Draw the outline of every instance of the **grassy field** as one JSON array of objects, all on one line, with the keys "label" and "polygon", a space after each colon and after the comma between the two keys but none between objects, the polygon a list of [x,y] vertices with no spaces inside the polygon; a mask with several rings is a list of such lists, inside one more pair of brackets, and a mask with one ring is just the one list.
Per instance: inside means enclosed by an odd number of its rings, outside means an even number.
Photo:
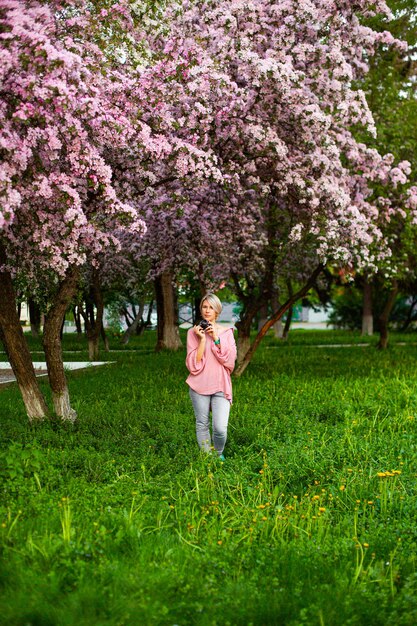
[{"label": "grassy field", "polygon": [[[0,390],[1,445],[0,452],[1,493],[0,504],[0,623],[8,626],[275,625],[339,626],[344,625],[414,626],[417,622],[417,400],[416,335],[396,336],[385,353],[375,350],[376,338],[366,340],[348,332],[296,331],[285,345],[269,336],[242,378],[234,382],[234,394],[225,464],[200,454],[195,441],[194,420],[185,382],[184,354],[153,354],[154,333],[133,341],[123,351],[113,339],[114,352],[100,356],[117,363],[69,375],[70,393],[80,418],[74,426],[53,422],[29,426],[16,385]],[[75,337],[65,336],[66,360],[85,360],[85,345]],[[39,344],[31,342],[35,360],[40,360]]]}]

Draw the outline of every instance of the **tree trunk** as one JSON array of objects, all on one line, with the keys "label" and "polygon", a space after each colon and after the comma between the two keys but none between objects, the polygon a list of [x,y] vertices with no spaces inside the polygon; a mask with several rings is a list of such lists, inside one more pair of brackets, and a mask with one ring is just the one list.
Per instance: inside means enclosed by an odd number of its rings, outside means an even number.
[{"label": "tree trunk", "polygon": [[182,345],[177,324],[178,315],[176,309],[176,302],[171,272],[166,271],[159,276],[155,282],[155,286],[158,324],[157,331],[157,341],[156,350],[159,351],[164,349],[169,350],[178,350]]},{"label": "tree trunk", "polygon": [[87,338],[88,344],[88,356],[90,361],[92,362],[94,361],[98,361],[99,357],[99,337],[93,335],[93,336]]},{"label": "tree trunk", "polygon": [[49,380],[51,388],[54,408],[56,415],[65,421],[75,422],[77,416],[75,410],[71,409],[68,387],[63,363],[61,338],[60,336],[62,324],[68,307],[76,291],[79,278],[79,272],[78,268],[73,268],[62,282],[52,302],[52,304],[45,318],[43,341],[44,348],[48,371]]},{"label": "tree trunk", "polygon": [[239,365],[244,359],[250,348],[251,343],[250,340],[250,334],[252,323],[256,315],[259,308],[253,304],[251,307],[241,312],[240,320],[235,325],[238,331],[237,340],[237,364]]},{"label": "tree trunk", "polygon": [[290,305],[287,312],[287,315],[283,331],[282,339],[287,341],[289,333],[293,316],[293,315],[294,310],[293,305]]},{"label": "tree trunk", "polygon": [[135,317],[133,321],[128,327],[125,331],[121,340],[121,343],[124,345],[128,344],[132,334],[136,333],[138,327],[142,319],[144,308],[144,300],[141,300],[139,304],[139,310]]},{"label": "tree trunk", "polygon": [[102,321],[100,334],[103,342],[105,351],[108,352],[110,351],[109,341],[105,329],[103,322]]},{"label": "tree trunk", "polygon": [[394,306],[397,295],[399,289],[397,280],[393,280],[391,288],[384,308],[379,318],[380,336],[379,341],[377,347],[380,349],[386,349],[388,345],[388,326],[390,315]]},{"label": "tree trunk", "polygon": [[153,311],[154,300],[152,299],[149,304],[148,309],[147,317],[142,327],[137,330],[137,334],[141,334],[145,328],[150,327],[151,325],[151,319]]},{"label": "tree trunk", "polygon": [[241,331],[238,331],[237,344],[237,363],[240,364],[244,359],[246,355],[250,348],[250,334],[251,333],[247,334]]},{"label": "tree trunk", "polygon": [[[6,271],[0,271],[0,316],[1,338],[11,366],[17,381],[24,403],[29,420],[41,420],[48,416],[48,409],[44,398],[39,388],[32,362],[32,358],[21,326],[16,304],[15,294],[10,273]],[[0,267],[5,263],[6,257],[4,249],[0,245]]]},{"label": "tree trunk", "polygon": [[72,311],[76,328],[77,335],[81,336],[83,331],[82,332],[81,318],[80,309],[79,305],[77,305],[73,307]]},{"label": "tree trunk", "polygon": [[368,277],[366,276],[363,283],[363,300],[362,323],[362,336],[369,336],[373,335],[373,322],[372,299],[372,286],[370,282]]},{"label": "tree trunk", "polygon": [[274,337],[278,339],[283,339],[284,325],[281,318],[274,324],[273,329],[274,327]]},{"label": "tree trunk", "polygon": [[250,334],[253,322],[261,308],[264,300],[258,296],[251,299],[249,304],[240,312],[240,319],[235,325],[238,331],[237,342],[237,364],[239,365],[245,358],[251,346],[250,338]]},{"label": "tree trunk", "polygon": [[302,288],[294,294],[275,312],[258,333],[253,344],[247,352],[243,360],[239,363],[237,368],[235,371],[235,376],[238,377],[243,373],[249,364],[261,341],[268,331],[283,315],[294,303],[305,296],[313,285],[323,269],[323,265],[321,263],[316,269]]},{"label": "tree trunk", "polygon": [[[283,337],[283,332],[284,328],[283,324],[282,319],[280,319],[273,325],[274,333],[274,337],[278,339],[282,339]],[[274,311],[278,310],[279,306],[279,299],[277,294],[275,290],[272,296],[271,303],[272,311]]]},{"label": "tree trunk", "polygon": [[259,314],[258,327],[258,331],[261,329],[268,319],[268,302],[263,302],[260,309]]},{"label": "tree trunk", "polygon": [[98,271],[94,269],[92,274],[89,292],[86,301],[86,311],[81,310],[81,314],[84,320],[86,330],[88,345],[88,352],[90,361],[96,361],[99,357],[99,341],[102,330],[104,307],[104,303],[101,291]]},{"label": "tree trunk", "polygon": [[[293,308],[293,302],[289,307],[287,311],[286,321],[284,326],[282,339],[285,341],[289,338],[288,337],[292,321],[294,309]],[[288,297],[290,301],[293,296],[293,288],[292,283],[290,279],[288,279],[287,282]]]},{"label": "tree trunk", "polygon": [[32,299],[34,298],[29,298],[28,300],[29,316],[30,320],[31,332],[32,337],[37,338],[39,337],[41,328],[41,313],[39,305]]}]

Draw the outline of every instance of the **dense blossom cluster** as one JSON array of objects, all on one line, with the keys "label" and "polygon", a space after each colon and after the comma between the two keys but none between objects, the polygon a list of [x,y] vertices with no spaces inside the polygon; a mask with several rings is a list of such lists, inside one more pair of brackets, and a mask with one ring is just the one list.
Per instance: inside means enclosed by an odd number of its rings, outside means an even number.
[{"label": "dense blossom cluster", "polygon": [[[97,258],[111,245],[135,252],[138,258],[147,258],[152,277],[165,269],[187,268],[220,279],[234,272],[255,275],[263,270],[273,241],[277,260],[289,266],[296,259],[372,267],[390,255],[389,242],[382,239],[381,222],[398,209],[387,200],[379,204],[373,192],[373,183],[394,187],[405,184],[409,171],[409,163],[394,164],[390,155],[384,156],[356,140],[352,129],[361,124],[372,135],[376,129],[363,93],[353,85],[367,69],[367,62],[378,44],[402,46],[389,32],[377,32],[360,24],[360,17],[375,12],[391,15],[385,1],[287,0],[278,2],[238,0],[170,2],[165,13],[165,28],[152,28],[152,19],[137,26],[134,6],[122,1],[106,5],[94,13],[94,6],[78,0],[72,12],[64,3],[2,0],[0,13],[2,46],[1,151],[0,180],[2,200],[0,214],[1,239],[15,265],[16,258],[30,271],[35,263],[63,275],[69,266]],[[120,41],[119,61],[103,52],[95,36],[107,19],[109,25],[120,19],[127,38]],[[416,212],[415,190],[410,189],[405,209]],[[131,54],[140,41],[142,56]]]},{"label": "dense blossom cluster", "polygon": [[[158,59],[158,65],[139,69],[137,82],[153,84],[151,119],[144,118],[154,129],[158,111],[158,129],[177,147],[186,141],[189,147],[174,158],[161,158],[145,171],[142,164],[129,168],[121,161],[118,179],[127,197],[136,197],[135,205],[149,227],[136,253],[149,261],[151,278],[167,269],[189,268],[207,282],[217,282],[233,273],[255,278],[263,272],[272,252],[282,271],[309,272],[319,261],[375,269],[391,255],[390,242],[382,236],[384,222],[399,210],[386,191],[382,203],[375,196],[375,184],[390,190],[405,183],[410,170],[407,162],[394,165],[392,155],[382,155],[355,139],[354,130],[359,124],[372,136],[376,129],[363,93],[353,85],[366,71],[368,61],[378,45],[404,46],[388,32],[377,32],[361,25],[358,15],[370,15],[375,11],[391,16],[385,2],[331,2],[323,0],[271,3],[242,0],[204,1],[174,3],[167,14],[170,28],[166,35],[148,33],[148,45]],[[413,212],[414,192],[410,190],[407,205]]]},{"label": "dense blossom cluster", "polygon": [[[163,112],[163,85],[176,70],[172,63],[158,64],[139,75],[127,64],[110,62],[93,38],[97,17],[92,16],[84,2],[79,1],[75,15],[57,2],[44,3],[3,0],[0,10],[2,54],[1,77],[2,90],[0,139],[2,156],[0,167],[0,240],[8,254],[10,270],[23,269],[32,280],[40,270],[63,277],[71,266],[84,264],[88,259],[96,261],[105,249],[120,248],[120,235],[127,230],[137,238],[146,230],[138,211],[137,197],[156,181],[153,163],[168,162],[172,176],[181,176],[192,172],[194,177],[212,175],[219,180],[221,176],[209,155],[189,141],[167,134],[170,124]],[[126,5],[116,12],[125,19]],[[118,181],[117,174],[122,171],[123,175]]]},{"label": "dense blossom cluster", "polygon": [[133,208],[119,199],[112,183],[112,170],[103,158],[103,148],[111,142],[121,149],[128,144],[133,133],[132,126],[115,96],[114,82],[117,77],[103,71],[103,57],[98,48],[91,44],[81,42],[62,27],[63,16],[52,12],[52,8],[35,2],[2,1],[0,11],[2,52],[1,144],[2,158],[0,169],[2,204],[0,214],[1,238],[15,268],[17,261],[28,269],[41,265],[63,276],[70,265],[85,263],[87,253],[97,254],[114,240],[109,224],[123,218],[140,232],[144,227]]}]

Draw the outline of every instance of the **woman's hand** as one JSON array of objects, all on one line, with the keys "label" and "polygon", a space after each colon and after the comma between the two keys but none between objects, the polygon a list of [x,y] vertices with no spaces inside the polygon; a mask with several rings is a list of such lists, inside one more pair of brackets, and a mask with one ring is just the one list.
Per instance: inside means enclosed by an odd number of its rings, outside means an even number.
[{"label": "woman's hand", "polygon": [[205,332],[199,325],[195,325],[193,329],[195,333],[199,338],[201,340],[206,339]]},{"label": "woman's hand", "polygon": [[218,341],[219,338],[214,327],[213,327],[212,323],[209,323],[209,325],[206,330],[205,332],[210,335],[210,336],[213,340],[214,341]]}]

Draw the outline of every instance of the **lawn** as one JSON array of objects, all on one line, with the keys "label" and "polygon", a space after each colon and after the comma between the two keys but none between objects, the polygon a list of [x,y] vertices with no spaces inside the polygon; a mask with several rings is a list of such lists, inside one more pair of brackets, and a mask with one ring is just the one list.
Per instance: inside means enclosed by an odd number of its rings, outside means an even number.
[{"label": "lawn", "polygon": [[[194,421],[186,386],[185,353],[153,353],[154,332],[134,340],[123,350],[114,338],[110,354],[102,353],[99,359],[117,362],[95,369],[68,374],[71,396],[79,417],[74,426],[54,422],[29,426],[16,385],[0,389],[1,446],[0,451],[1,494],[0,507],[0,623],[9,626],[51,626],[234,625],[336,626],[347,625],[414,626],[417,622],[417,400],[416,335],[394,335],[390,349],[382,353],[375,348],[376,337],[365,341],[359,335],[340,331],[294,331],[286,344],[269,336],[242,377],[234,382],[234,394],[225,464],[200,453],[195,442]],[[65,360],[85,360],[87,347],[78,338],[64,335]],[[39,344],[31,339],[35,360],[40,360]]]}]

